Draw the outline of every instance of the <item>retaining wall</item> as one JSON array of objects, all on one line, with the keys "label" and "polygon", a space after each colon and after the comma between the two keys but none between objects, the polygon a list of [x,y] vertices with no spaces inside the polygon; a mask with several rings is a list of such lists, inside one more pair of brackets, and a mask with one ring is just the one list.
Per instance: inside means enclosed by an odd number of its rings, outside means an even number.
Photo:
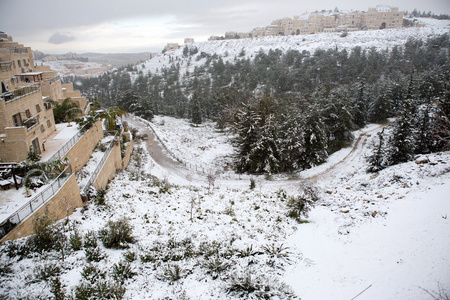
[{"label": "retaining wall", "polygon": [[47,209],[48,210],[50,218],[58,220],[58,219],[62,219],[73,213],[74,209],[83,205],[83,203],[80,195],[80,191],[76,179],[73,173],[70,177],[54,196],[34,213],[14,227],[9,233],[0,240],[0,244],[8,240],[12,240],[28,236],[34,234],[33,229],[33,219],[43,215]]}]

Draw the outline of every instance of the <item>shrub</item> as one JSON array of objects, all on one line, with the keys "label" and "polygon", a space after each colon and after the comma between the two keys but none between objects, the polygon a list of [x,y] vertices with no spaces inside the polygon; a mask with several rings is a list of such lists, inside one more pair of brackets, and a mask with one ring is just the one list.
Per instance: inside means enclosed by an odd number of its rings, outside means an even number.
[{"label": "shrub", "polygon": [[97,194],[95,200],[94,199],[95,204],[100,205],[104,205],[106,204],[105,201],[106,190],[104,189],[99,189],[97,192]]},{"label": "shrub", "polygon": [[95,283],[96,284],[86,283],[82,283],[75,287],[75,299],[80,300],[103,299],[116,299],[114,300],[122,299],[126,291],[125,287],[116,283],[102,280]]},{"label": "shrub", "polygon": [[137,255],[136,252],[130,251],[128,251],[123,254],[124,258],[127,262],[132,262],[136,260],[137,259]]},{"label": "shrub", "polygon": [[289,197],[288,202],[288,206],[290,209],[288,216],[295,219],[299,222],[301,222],[301,215],[308,217],[309,211],[314,207],[316,202],[319,200],[318,193],[317,189],[311,186],[303,185],[300,189],[299,195],[295,197],[293,196]]},{"label": "shrub", "polygon": [[251,178],[250,181],[250,188],[252,191],[255,187],[257,185],[255,183],[255,179]]},{"label": "shrub", "polygon": [[42,265],[36,266],[34,270],[35,277],[40,280],[48,281],[50,279],[58,277],[61,273],[61,267],[56,264],[44,264]]},{"label": "shrub", "polygon": [[99,236],[105,247],[110,248],[116,248],[123,249],[128,247],[128,243],[133,243],[134,239],[132,236],[132,228],[129,224],[127,219],[123,218],[117,221],[109,221],[107,225],[99,232]]},{"label": "shrub", "polygon": [[63,250],[64,245],[67,240],[66,236],[54,225],[54,221],[50,218],[47,209],[42,216],[33,218],[33,229],[35,234],[28,239],[28,243],[31,249],[38,252],[54,250]]},{"label": "shrub", "polygon": [[62,300],[66,299],[66,296],[64,290],[64,285],[61,281],[60,277],[54,277],[56,278],[52,278],[50,284],[50,292],[53,294],[54,298],[52,299],[57,300]]},{"label": "shrub", "polygon": [[113,273],[112,275],[114,279],[118,282],[122,284],[124,284],[125,280],[128,279],[132,278],[136,273],[132,271],[132,269],[129,263],[127,263],[119,262],[118,264],[114,264],[113,267]]},{"label": "shrub", "polygon": [[283,283],[279,283],[274,280],[270,280],[264,276],[253,276],[248,271],[245,275],[241,275],[233,276],[231,283],[227,289],[228,293],[235,294],[241,298],[273,299],[293,299],[297,298],[293,293],[289,287]]},{"label": "shrub", "polygon": [[228,269],[231,265],[231,264],[219,256],[215,256],[215,257],[209,259],[204,262],[203,265],[207,270],[207,273],[211,275],[213,279],[217,279],[221,273],[222,273]]},{"label": "shrub", "polygon": [[177,281],[185,277],[186,276],[185,271],[181,269],[181,267],[177,264],[172,264],[174,265],[169,265],[164,268],[162,273],[159,277],[160,280],[164,280],[169,281],[172,283]]},{"label": "shrub", "polygon": [[11,262],[3,261],[5,260],[0,260],[0,276],[4,277],[5,276],[8,274],[12,273],[12,271],[11,267],[12,263]]},{"label": "shrub", "polygon": [[16,257],[20,260],[27,257],[31,252],[30,244],[29,242],[23,243],[19,241],[8,241],[7,244],[5,251],[8,256],[8,257],[12,258]]},{"label": "shrub", "polygon": [[70,235],[70,237],[69,241],[71,246],[74,251],[77,251],[81,249],[82,245],[82,237],[79,233],[78,230],[75,230],[73,234]]},{"label": "shrub", "polygon": [[85,266],[82,271],[81,274],[82,278],[93,284],[98,281],[104,279],[105,279],[106,275],[105,272],[104,272],[96,266],[90,264],[86,266]]},{"label": "shrub", "polygon": [[86,258],[89,262],[97,262],[101,261],[104,257],[103,252],[102,254],[101,250],[98,245],[97,236],[94,231],[88,231],[85,235],[84,245]]}]

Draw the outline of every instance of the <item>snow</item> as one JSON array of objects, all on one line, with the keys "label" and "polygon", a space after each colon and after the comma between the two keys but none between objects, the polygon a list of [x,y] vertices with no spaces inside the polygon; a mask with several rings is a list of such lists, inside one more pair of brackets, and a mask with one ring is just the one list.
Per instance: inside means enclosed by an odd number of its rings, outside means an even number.
[{"label": "snow", "polygon": [[[360,31],[350,32],[346,37],[342,37],[340,32],[290,36],[272,36],[253,38],[226,40],[199,42],[187,45],[191,48],[197,47],[198,53],[190,58],[183,56],[184,45],[178,49],[158,54],[151,59],[137,66],[137,71],[143,71],[145,74],[149,72],[153,74],[160,72],[162,68],[169,68],[173,63],[180,64],[180,77],[185,76],[186,71],[193,73],[195,68],[205,64],[206,58],[200,59],[201,52],[204,52],[211,55],[216,54],[223,59],[224,63],[228,62],[233,62],[237,58],[254,58],[262,49],[266,53],[270,50],[279,49],[284,52],[289,50],[308,51],[313,55],[315,50],[319,48],[325,50],[332,48],[351,50],[356,46],[360,46],[363,50],[373,48],[380,50],[390,49],[396,46],[402,46],[410,38],[423,39],[443,34],[448,33],[450,29],[450,21],[424,18],[417,18],[418,22],[424,27],[418,27],[378,30]],[[245,49],[245,57],[239,57],[240,52]],[[131,75],[133,80],[138,76],[137,72]]]},{"label": "snow", "polygon": [[56,124],[56,129],[59,130],[62,128],[61,132],[56,135],[53,139],[70,139],[77,134],[79,130],[76,124],[74,123],[71,124],[71,126],[67,126],[70,124],[66,123],[59,123],[61,124]]},{"label": "snow", "polygon": [[[448,249],[450,245],[449,221],[447,217],[450,213],[450,152],[423,155],[429,159],[424,163],[422,159],[384,169],[377,175],[365,173],[365,156],[381,125],[371,125],[355,133],[356,140],[353,146],[333,154],[325,165],[299,173],[295,179],[280,176],[268,181],[256,176],[257,188],[250,191],[248,177],[219,178],[213,189],[209,189],[204,175],[195,177],[195,183],[181,180],[150,157],[144,143],[135,143],[135,153],[127,170],[119,173],[110,184],[104,208],[92,203],[70,215],[69,235],[74,226],[83,234],[91,230],[98,231],[110,221],[128,217],[137,241],[129,250],[113,250],[100,247],[106,258],[95,265],[110,274],[112,265],[123,260],[125,251],[134,251],[140,256],[150,253],[155,245],[161,245],[159,256],[172,252],[166,245],[170,240],[178,242],[190,239],[196,249],[203,243],[218,242],[221,250],[242,251],[250,247],[259,254],[240,258],[237,254],[227,259],[232,265],[214,280],[204,266],[207,260],[203,255],[177,262],[143,262],[139,258],[129,264],[137,274],[125,282],[126,291],[125,299],[156,299],[164,297],[202,299],[233,299],[239,295],[227,293],[233,277],[249,274],[256,278],[270,277],[269,281],[281,291],[280,282],[286,282],[298,297],[305,299],[350,299],[361,293],[357,299],[412,299],[423,298],[427,295],[423,289],[434,291],[440,286],[448,289],[450,280]],[[170,151],[177,153],[187,163],[199,163],[220,168],[215,162],[223,159],[222,149],[229,143],[226,133],[216,131],[212,124],[207,123],[201,127],[191,127],[188,121],[170,118],[157,116],[152,124]],[[32,276],[35,266],[46,262],[58,262],[64,266],[61,278],[68,294],[84,280],[80,274],[86,263],[83,250],[68,252],[64,263],[51,258],[25,258],[12,264],[14,273],[0,277],[2,284],[0,291],[14,299],[19,295],[51,294],[41,281],[22,281],[22,276]],[[301,224],[287,217],[286,201],[280,194],[295,195],[301,181],[319,186],[321,199],[308,218],[309,223]],[[286,247],[290,261],[271,257],[262,250],[271,244]],[[174,284],[160,276],[174,264],[180,265],[184,277]],[[192,174],[194,170],[178,166],[181,173]],[[154,179],[151,174],[166,173],[167,178]],[[215,150],[202,159],[203,148]],[[176,142],[182,136],[190,139],[187,143]]]},{"label": "snow", "polygon": [[[322,165],[291,175],[279,175],[271,177],[230,174],[227,169],[234,151],[230,143],[231,133],[218,131],[210,121],[196,127],[185,120],[156,116],[151,125],[165,145],[182,163],[167,163],[148,150],[155,141],[135,142],[135,149],[128,168],[113,179],[105,196],[106,206],[89,203],[69,217],[69,223],[64,227],[66,236],[73,234],[75,228],[83,235],[90,231],[99,231],[110,221],[128,218],[136,241],[128,250],[106,249],[99,240],[100,249],[106,258],[91,264],[106,272],[106,277],[112,281],[112,265],[124,260],[124,253],[135,252],[138,258],[128,264],[136,274],[123,282],[126,288],[125,299],[237,299],[240,295],[227,292],[233,281],[248,274],[270,283],[281,299],[287,289],[281,283],[287,283],[296,296],[305,299],[425,299],[429,296],[425,291],[450,290],[450,230],[450,151],[423,155],[412,161],[387,168],[377,173],[367,173],[366,157],[383,126],[372,124],[354,133],[355,140],[352,146],[336,152]],[[353,47],[357,45],[385,48],[404,43],[408,36],[422,37],[448,32],[448,21],[426,21],[429,26],[418,28],[350,33],[348,38],[340,38],[335,34],[223,41],[194,44],[203,52],[223,54],[228,50],[230,60],[244,48],[248,57],[261,49],[297,47],[300,51],[321,47]],[[67,251],[65,261],[55,252],[46,255],[32,254],[22,259],[8,257],[3,247],[0,253],[0,266],[11,263],[11,272],[0,273],[0,294],[11,299],[45,297],[51,297],[49,284],[35,278],[34,269],[46,263],[56,263],[62,266],[61,278],[66,294],[72,294],[75,287],[84,281],[81,272],[88,263],[84,251]],[[315,185],[319,190],[320,199],[304,224],[287,217],[288,208],[285,195],[296,195],[301,184]],[[209,260],[205,250],[199,251],[201,245],[216,249],[230,266],[215,279],[206,265]],[[144,64],[145,70],[153,72],[169,61],[169,55],[182,54],[181,49],[157,56]],[[183,242],[190,241],[197,254],[177,260],[160,258],[185,253]],[[182,278],[172,282],[162,275],[176,264],[181,268]],[[289,259],[279,256],[272,256],[264,249],[270,245],[281,247]],[[205,173],[212,170],[218,175],[214,187],[209,187]],[[102,155],[96,152],[84,171],[90,173]],[[130,126],[143,130],[147,127],[138,118],[129,120]],[[255,179],[257,188],[250,190],[250,178]],[[142,260],[145,256],[157,258],[153,262]],[[248,256],[239,255],[247,250],[254,253]],[[251,298],[254,294],[245,295],[241,298]],[[198,62],[193,59],[190,68]],[[182,62],[187,68],[187,59]],[[25,238],[16,243],[25,243]]]}]

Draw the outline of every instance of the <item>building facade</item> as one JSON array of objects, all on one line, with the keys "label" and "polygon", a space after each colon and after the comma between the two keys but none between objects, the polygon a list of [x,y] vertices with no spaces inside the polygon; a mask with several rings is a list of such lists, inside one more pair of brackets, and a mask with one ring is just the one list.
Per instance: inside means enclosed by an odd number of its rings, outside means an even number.
[{"label": "building facade", "polygon": [[208,39],[211,40],[230,39],[241,38],[258,37],[278,35],[301,35],[328,32],[386,29],[401,28],[403,23],[403,14],[397,7],[383,6],[378,6],[374,8],[369,8],[368,12],[360,11],[324,11],[305,14],[291,18],[286,18],[275,20],[268,26],[258,27],[247,33],[227,32],[224,37],[213,36]]},{"label": "building facade", "polygon": [[63,86],[56,72],[51,71],[49,67],[42,66],[38,67],[34,65],[33,55],[30,47],[26,47],[16,42],[4,32],[0,32],[0,83],[1,87],[0,102],[0,162],[15,162],[25,160],[30,149],[38,153],[45,151],[45,139],[56,130],[51,100],[60,102],[69,97],[85,112],[90,111],[87,99],[74,91],[71,84],[66,87]]}]

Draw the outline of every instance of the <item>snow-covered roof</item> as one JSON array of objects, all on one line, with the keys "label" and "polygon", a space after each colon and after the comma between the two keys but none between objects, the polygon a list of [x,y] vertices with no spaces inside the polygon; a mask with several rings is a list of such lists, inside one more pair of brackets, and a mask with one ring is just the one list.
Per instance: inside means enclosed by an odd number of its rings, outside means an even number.
[{"label": "snow-covered roof", "polygon": [[383,5],[378,5],[376,8],[377,12],[391,12],[392,10],[393,9],[389,6]]}]

